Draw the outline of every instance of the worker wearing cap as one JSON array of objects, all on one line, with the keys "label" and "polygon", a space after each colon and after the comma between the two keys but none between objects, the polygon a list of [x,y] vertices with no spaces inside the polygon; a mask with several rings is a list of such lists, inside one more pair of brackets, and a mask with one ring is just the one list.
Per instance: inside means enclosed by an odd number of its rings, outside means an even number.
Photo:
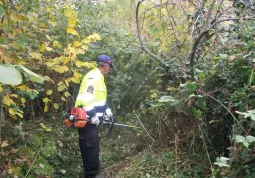
[{"label": "worker wearing cap", "polygon": [[101,55],[97,57],[97,68],[93,69],[85,75],[81,84],[78,96],[75,105],[76,107],[80,106],[84,107],[86,111],[87,117],[90,121],[84,128],[78,129],[79,137],[79,144],[84,167],[85,177],[88,178],[94,178],[99,172],[99,140],[97,127],[99,123],[103,121],[103,115],[105,114],[109,117],[105,117],[108,119],[112,117],[112,113],[106,102],[107,96],[107,92],[104,80],[104,75],[107,75],[112,67],[112,60],[109,56],[105,55]]}]

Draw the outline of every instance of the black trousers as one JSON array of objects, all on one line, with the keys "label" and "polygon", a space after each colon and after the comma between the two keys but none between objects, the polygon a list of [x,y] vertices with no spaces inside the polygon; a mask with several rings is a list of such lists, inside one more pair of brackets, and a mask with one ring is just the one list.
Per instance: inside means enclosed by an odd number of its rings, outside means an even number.
[{"label": "black trousers", "polygon": [[80,129],[79,130],[79,144],[82,158],[83,162],[84,171],[85,175],[85,178],[93,178],[98,174],[100,170],[99,169],[100,164],[99,157],[99,138],[97,128],[96,126],[88,123],[84,128]]}]

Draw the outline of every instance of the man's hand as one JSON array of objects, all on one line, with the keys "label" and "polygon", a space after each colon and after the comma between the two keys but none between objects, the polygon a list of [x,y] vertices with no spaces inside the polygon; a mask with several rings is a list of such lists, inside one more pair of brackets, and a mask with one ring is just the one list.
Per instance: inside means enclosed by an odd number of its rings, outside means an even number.
[{"label": "man's hand", "polygon": [[97,127],[99,125],[100,121],[97,115],[93,115],[95,116],[91,117],[91,124],[95,124]]}]

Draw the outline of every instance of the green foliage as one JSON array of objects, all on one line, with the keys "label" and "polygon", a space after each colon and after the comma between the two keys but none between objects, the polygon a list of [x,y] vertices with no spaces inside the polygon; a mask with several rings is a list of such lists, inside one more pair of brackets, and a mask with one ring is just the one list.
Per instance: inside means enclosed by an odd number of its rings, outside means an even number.
[{"label": "green foliage", "polygon": [[216,158],[216,162],[214,164],[219,166],[220,167],[230,167],[230,164],[229,166],[227,162],[231,159],[230,158],[222,157],[218,158]]},{"label": "green foliage", "polygon": [[236,113],[237,113],[244,116],[244,118],[246,118],[250,117],[251,119],[251,120],[255,121],[255,108],[254,110],[250,110],[246,112],[240,112],[236,111]]},{"label": "green foliage", "polygon": [[[238,135],[243,133],[239,128],[241,127],[237,125],[238,124],[232,126],[234,127],[232,131],[233,136],[232,140],[233,144],[233,146],[229,148],[230,152],[229,157],[231,158],[218,159],[217,157],[215,165],[216,164],[220,166],[220,167],[224,166],[225,167],[231,167],[222,171],[224,173],[222,174],[233,176],[233,175],[237,176],[243,174],[243,173],[247,174],[248,177],[254,174],[254,170],[250,169],[252,170],[247,169],[254,158],[255,157],[251,154],[250,150],[254,149],[254,147],[255,137],[248,134],[254,133],[250,131],[255,128],[254,127],[254,120],[252,119],[253,113],[254,115],[254,110],[250,110],[246,112],[236,112],[241,115],[240,119],[242,122],[243,120],[242,125],[245,129],[247,132],[245,136],[240,135]],[[227,164],[227,161],[231,159],[232,160],[232,162],[231,160],[232,165]],[[238,167],[241,162],[242,166]],[[250,120],[247,120],[248,117],[250,117]]]},{"label": "green foliage", "polygon": [[[15,87],[0,85],[0,93],[4,92],[4,115],[8,124],[4,123],[1,155],[7,155],[1,165],[7,163],[10,176],[24,177],[30,168],[29,177],[47,176],[56,177],[77,177],[78,172],[82,172],[76,132],[65,128],[62,124],[63,115],[58,112],[65,112],[73,103],[83,74],[90,68],[95,66],[92,62],[98,54],[107,54],[113,58],[115,69],[106,79],[109,96],[109,103],[115,114],[118,122],[144,124],[146,131],[139,132],[118,130],[114,139],[103,138],[101,159],[108,165],[121,166],[123,159],[131,163],[121,167],[119,177],[205,177],[214,173],[214,166],[210,160],[215,160],[219,168],[217,173],[230,177],[254,177],[254,171],[252,150],[254,146],[254,105],[255,97],[254,86],[255,82],[254,71],[254,20],[249,20],[254,14],[251,1],[236,1],[232,4],[227,1],[222,1],[222,5],[207,0],[198,5],[189,1],[178,3],[167,1],[143,1],[139,11],[139,19],[141,23],[141,37],[146,47],[164,61],[167,65],[163,66],[146,53],[137,38],[137,29],[134,18],[137,1],[121,0],[93,3],[89,1],[71,1],[71,6],[59,1],[0,1],[1,34],[0,39],[0,64],[9,63],[19,69],[22,75],[23,83]],[[11,69],[16,75],[17,69],[12,68],[0,76],[0,83],[14,82],[5,77]],[[199,41],[195,52],[193,65],[190,57],[200,34],[210,29]],[[200,154],[193,156],[187,156],[182,148],[188,148]],[[150,134],[158,147],[151,149]],[[228,161],[226,148],[231,145],[229,157],[233,161]],[[16,136],[21,137],[14,144],[10,144]],[[234,17],[238,20],[228,21],[227,17]],[[193,150],[201,145],[205,150]],[[236,119],[235,111],[242,115]],[[20,118],[24,118],[24,125],[20,124]],[[33,82],[41,83],[47,79],[44,86]],[[193,69],[195,78],[190,77]],[[0,71],[7,68],[0,65]],[[174,142],[175,150],[170,149]],[[169,148],[165,150],[157,149],[163,147]],[[35,73],[42,74],[43,78]],[[228,139],[231,134],[233,139]]]},{"label": "green foliage", "polygon": [[[78,143],[77,134],[75,130],[71,130],[67,133],[64,128],[56,128],[54,133],[45,131],[44,129],[38,129],[38,124],[31,122],[23,122],[19,129],[20,133],[10,127],[3,130],[3,134],[10,140],[14,137],[13,133],[15,132],[17,136],[22,138],[15,141],[10,150],[8,157],[0,161],[2,165],[4,160],[9,162],[8,171],[10,176],[15,176],[24,177],[27,173],[29,177],[43,176],[47,176],[56,177],[60,176],[65,177],[76,177],[81,171],[81,160]],[[61,125],[62,121],[58,121],[54,123],[46,123],[54,127]],[[8,146],[0,152],[1,156],[8,151]],[[9,133],[8,130],[14,131]],[[25,134],[21,135],[21,131]],[[74,168],[77,172],[73,172]],[[27,171],[30,169],[30,172]]]},{"label": "green foliage", "polygon": [[177,164],[174,155],[170,150],[158,150],[158,152],[149,151],[145,151],[131,160],[132,162],[126,165],[120,172],[117,177],[154,177],[182,177],[180,178],[189,177],[206,177],[203,173],[203,169],[206,164],[200,159],[194,155],[186,156],[184,160],[179,160]]}]

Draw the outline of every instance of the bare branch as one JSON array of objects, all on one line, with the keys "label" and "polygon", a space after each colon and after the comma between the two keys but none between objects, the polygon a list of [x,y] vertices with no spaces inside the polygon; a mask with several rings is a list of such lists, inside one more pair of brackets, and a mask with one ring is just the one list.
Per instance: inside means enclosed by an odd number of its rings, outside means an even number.
[{"label": "bare branch", "polygon": [[162,4],[162,1],[161,3],[149,8],[145,10],[141,13],[140,12],[140,16],[146,13],[146,12],[158,7],[161,7],[168,4],[168,1]]},{"label": "bare branch", "polygon": [[[191,80],[194,81],[194,77],[195,75],[194,71],[195,59],[194,61],[195,57],[196,51],[199,44],[202,38],[210,31],[214,31],[213,29],[210,29],[206,30],[200,34],[200,35],[196,40],[194,43],[190,56],[190,66]],[[213,36],[212,34],[211,36]]]},{"label": "bare branch", "polygon": [[137,28],[138,38],[141,44],[142,49],[155,59],[159,62],[165,66],[167,66],[167,64],[165,64],[165,63],[161,58],[150,51],[145,45],[142,39],[141,34],[141,29],[139,19],[139,7],[144,0],[142,0],[137,3],[136,12],[136,20]]},{"label": "bare branch", "polygon": [[215,24],[214,25],[225,21],[229,21],[234,20],[232,21],[245,20],[255,20],[255,16],[251,17],[247,17],[241,18],[235,18],[223,19],[219,21],[215,22]]},{"label": "bare branch", "polygon": [[214,5],[216,2],[216,0],[213,0],[213,1],[209,8],[206,19],[205,24],[205,30],[207,30],[209,26],[209,22],[210,18]]}]

